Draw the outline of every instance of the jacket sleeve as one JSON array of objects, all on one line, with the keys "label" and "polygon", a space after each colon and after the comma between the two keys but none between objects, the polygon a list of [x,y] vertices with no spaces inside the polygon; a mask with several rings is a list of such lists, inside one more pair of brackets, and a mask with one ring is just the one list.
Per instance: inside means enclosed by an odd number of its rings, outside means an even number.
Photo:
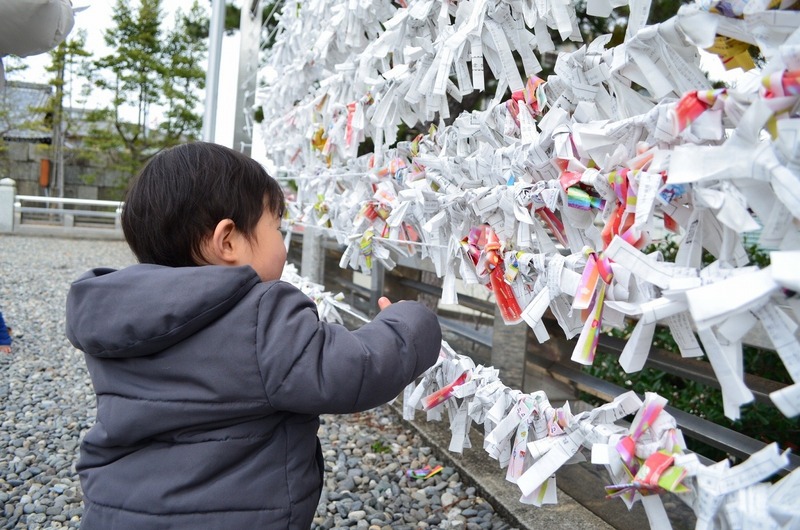
[{"label": "jacket sleeve", "polygon": [[2,315],[0,312],[0,345],[12,345],[12,340],[8,332],[8,330]]},{"label": "jacket sleeve", "polygon": [[392,400],[409,383],[435,363],[441,347],[441,329],[436,315],[420,303],[407,301],[396,303],[379,313],[373,321],[352,332],[340,325],[320,322],[313,302],[299,290],[287,283],[277,282],[268,287],[259,304],[256,344],[259,365],[268,400],[274,409],[309,414],[356,412],[369,409]]}]

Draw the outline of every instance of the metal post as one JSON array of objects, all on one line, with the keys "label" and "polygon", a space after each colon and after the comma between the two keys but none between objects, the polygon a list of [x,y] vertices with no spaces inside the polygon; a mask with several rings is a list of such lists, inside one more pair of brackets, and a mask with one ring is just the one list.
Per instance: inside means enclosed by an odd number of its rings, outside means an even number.
[{"label": "metal post", "polygon": [[324,284],[324,270],[325,254],[323,246],[323,238],[320,230],[312,226],[305,226],[303,234],[301,265],[301,275],[315,283]]},{"label": "metal post", "polygon": [[14,226],[14,204],[16,196],[16,192],[15,181],[10,178],[0,179],[0,233],[5,232],[13,232]]},{"label": "metal post", "polygon": [[524,385],[525,367],[525,357],[527,337],[527,326],[523,323],[515,325],[506,325],[499,310],[496,306],[494,318],[492,341],[491,365],[499,370],[501,378],[506,385],[512,388],[522,390]]},{"label": "metal post", "polygon": [[206,89],[202,136],[204,141],[215,142],[216,121],[221,55],[222,40],[224,31],[225,9],[225,0],[212,0],[212,8],[210,22],[208,68],[206,78]]},{"label": "metal post", "polygon": [[262,17],[260,0],[251,0],[250,5],[242,8],[240,23],[240,47],[236,105],[235,110],[233,148],[249,155],[251,154],[253,118],[252,111],[255,101],[255,95],[257,84],[258,56],[260,44]]},{"label": "metal post", "polygon": [[370,278],[371,280],[370,309],[370,316],[374,317],[379,312],[378,303],[378,299],[385,294],[385,269],[381,263],[377,260],[373,260],[373,265]]},{"label": "metal post", "polygon": [[64,131],[63,108],[63,92],[65,56],[63,52],[63,44],[59,48],[59,66],[57,74],[56,95],[56,110],[54,122],[54,143],[56,170],[56,175],[57,191],[58,197],[64,198]]}]

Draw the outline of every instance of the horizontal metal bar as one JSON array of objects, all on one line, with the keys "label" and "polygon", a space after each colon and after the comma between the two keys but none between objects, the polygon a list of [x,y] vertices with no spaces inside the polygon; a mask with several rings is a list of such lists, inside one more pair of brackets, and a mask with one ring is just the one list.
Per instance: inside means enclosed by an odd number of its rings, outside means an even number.
[{"label": "horizontal metal bar", "polygon": [[115,218],[119,215],[115,212],[106,212],[102,211],[86,210],[55,208],[25,207],[20,207],[15,210],[22,213],[38,213],[46,215],[79,215],[89,217]]},{"label": "horizontal metal bar", "polygon": [[[458,294],[459,304],[469,308],[489,314],[493,314],[495,305],[491,302],[466,295]],[[401,278],[397,281],[402,285],[412,288],[424,293],[434,295],[441,297],[442,291],[441,287],[434,286],[406,278]]]},{"label": "horizontal metal bar", "polygon": [[23,201],[60,204],[69,204],[90,205],[121,208],[124,203],[119,201],[84,199],[72,198],[35,196],[23,195],[16,195],[16,201]]},{"label": "horizontal metal bar", "polygon": [[369,299],[371,295],[371,289],[369,288],[341,278],[334,277],[333,281],[343,288],[349,289],[359,296],[363,298]]},{"label": "horizontal metal bar", "polygon": [[[668,405],[665,410],[675,418],[678,425],[690,437],[743,459],[764,448],[767,444],[715,423],[701,418],[675,408]],[[574,385],[580,390],[605,400],[610,401],[628,390],[590,375],[582,371],[557,362],[551,362],[549,366],[544,367],[548,373],[558,379]],[[800,466],[800,455],[789,454],[790,463],[787,469],[779,473],[783,475]]]},{"label": "horizontal metal bar", "polygon": [[[710,421],[667,405],[665,410],[674,417],[678,425],[688,437],[743,459],[760,450],[767,444]],[[605,401],[610,401],[627,390],[612,383],[593,376],[564,362],[556,361],[527,352],[525,360],[537,371]],[[719,388],[719,383],[708,363],[681,358],[663,350],[651,349],[646,365],[677,376],[698,381],[712,387]],[[457,321],[439,316],[442,327],[483,346],[492,347],[492,334],[482,333]],[[759,401],[765,400],[771,405],[768,395],[779,383],[755,376],[749,376],[747,382]],[[459,296],[459,304],[493,315],[494,305],[489,302],[466,296]],[[602,351],[614,354],[620,354],[626,342],[621,339],[603,335],[598,346]],[[400,284],[424,293],[441,296],[441,288],[405,278],[398,278]],[[363,296],[369,296],[370,289],[351,282],[336,278],[337,283]],[[800,456],[789,454],[789,467],[778,474],[783,475],[800,466]],[[698,454],[698,458],[707,465],[714,463],[709,459]]]},{"label": "horizontal metal bar", "polygon": [[[491,334],[482,333],[455,320],[439,316],[440,325],[445,328],[480,345],[491,348],[492,344]],[[369,288],[362,286],[350,281],[338,278],[333,278],[333,281],[342,287],[349,289],[362,298],[369,299],[371,292]]]},{"label": "horizontal metal bar", "polygon": [[[645,366],[663,371],[675,376],[695,381],[716,389],[722,389],[713,369],[709,362],[692,359],[683,358],[676,354],[661,349],[651,348]],[[753,393],[757,402],[773,406],[774,404],[769,396],[770,393],[781,389],[788,385],[751,374],[744,374],[744,380],[746,385]],[[621,354],[625,345],[624,339],[603,335],[599,339],[598,350],[614,354]]]},{"label": "horizontal metal bar", "polygon": [[490,348],[492,347],[492,339],[491,334],[483,333],[480,332],[455,320],[439,316],[439,321],[441,326],[480,345]]}]

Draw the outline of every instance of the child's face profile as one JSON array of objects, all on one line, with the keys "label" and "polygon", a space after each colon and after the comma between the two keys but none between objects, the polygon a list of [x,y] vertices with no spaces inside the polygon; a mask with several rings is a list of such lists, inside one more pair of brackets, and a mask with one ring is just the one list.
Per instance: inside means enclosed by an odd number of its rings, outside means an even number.
[{"label": "child's face profile", "polygon": [[266,208],[253,232],[249,247],[244,249],[241,264],[251,265],[263,282],[280,279],[286,259],[286,252],[282,233],[280,232],[281,218]]}]

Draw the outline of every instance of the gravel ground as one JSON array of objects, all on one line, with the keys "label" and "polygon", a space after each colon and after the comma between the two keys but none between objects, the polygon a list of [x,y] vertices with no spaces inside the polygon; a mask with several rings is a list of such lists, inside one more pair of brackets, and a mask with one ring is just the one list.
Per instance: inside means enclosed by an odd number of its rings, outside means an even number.
[{"label": "gravel ground", "polygon": [[[124,242],[0,236],[0,306],[7,324],[13,328],[13,354],[0,356],[0,500],[0,528],[79,528],[82,511],[81,489],[74,467],[81,438],[94,421],[94,396],[81,354],[70,345],[64,335],[64,306],[69,283],[94,266],[122,267],[134,261]],[[407,430],[391,409],[385,406],[367,412],[349,416],[325,416],[319,433],[326,462],[325,485],[312,528],[414,529],[418,528],[508,529],[508,525],[474,487],[466,486],[455,471],[424,446],[413,431]],[[408,477],[408,471],[443,465],[439,472],[427,479]]]}]

